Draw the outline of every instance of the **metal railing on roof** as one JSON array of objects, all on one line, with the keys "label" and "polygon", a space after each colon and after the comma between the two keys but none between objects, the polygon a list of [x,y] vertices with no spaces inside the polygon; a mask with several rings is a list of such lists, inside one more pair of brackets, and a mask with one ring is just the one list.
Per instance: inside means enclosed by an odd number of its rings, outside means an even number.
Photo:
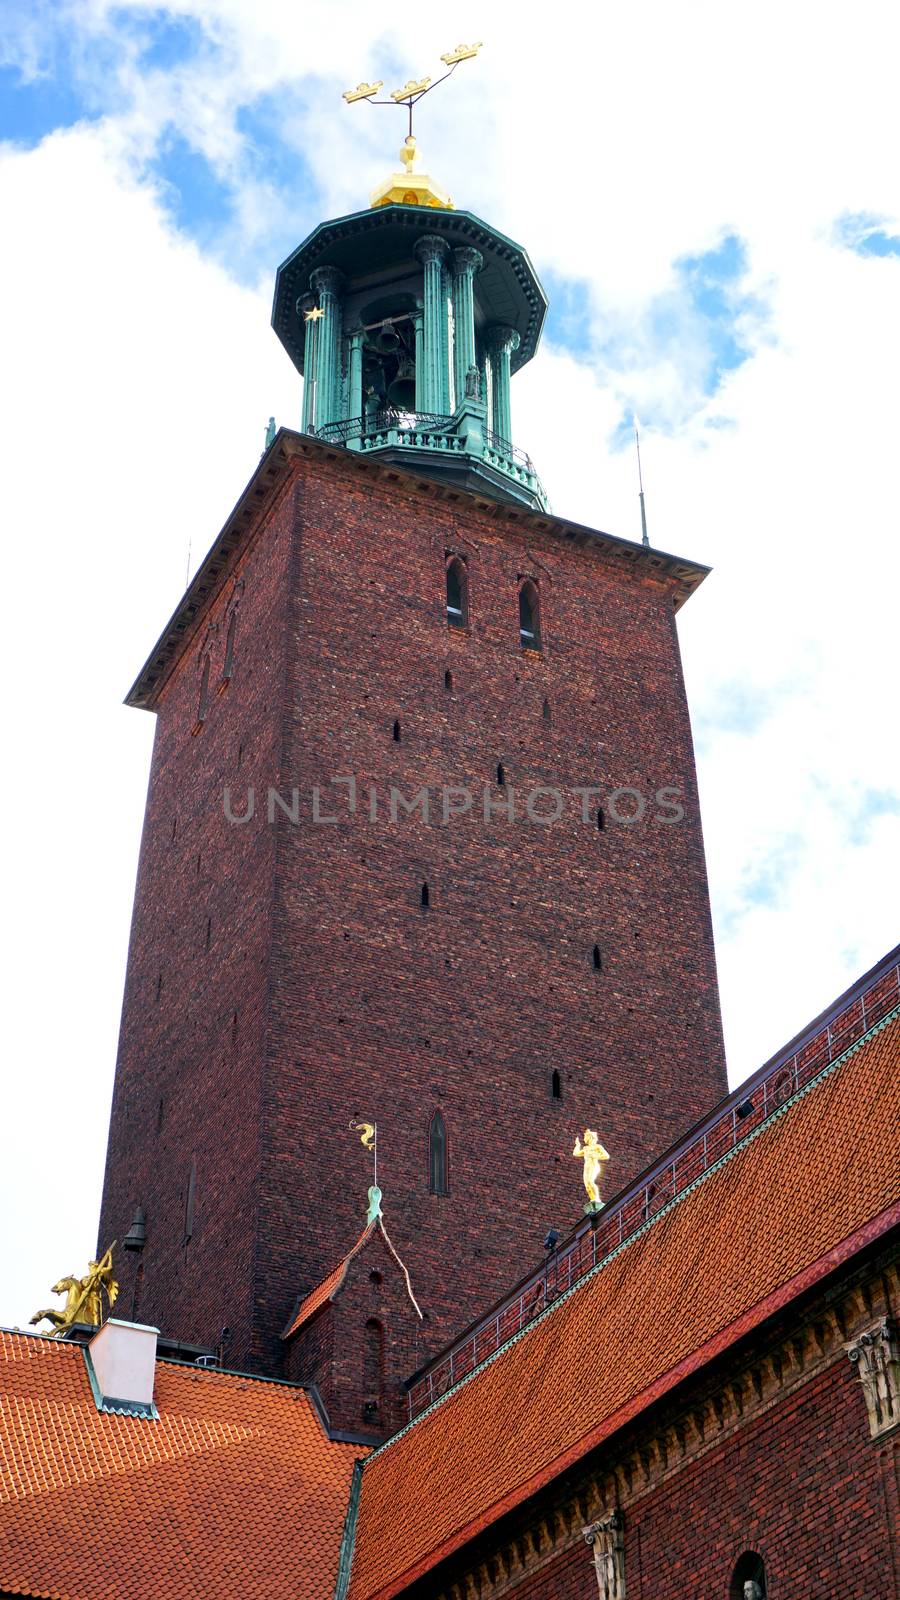
[{"label": "metal railing on roof", "polygon": [[900,1004],[900,962],[895,952],[842,999],[841,1009],[789,1046],[746,1082],[602,1212],[579,1225],[573,1236],[486,1316],[477,1322],[409,1382],[408,1415],[411,1421],[529,1324],[536,1316],[640,1230],[653,1217],[786,1104],[819,1073]]}]

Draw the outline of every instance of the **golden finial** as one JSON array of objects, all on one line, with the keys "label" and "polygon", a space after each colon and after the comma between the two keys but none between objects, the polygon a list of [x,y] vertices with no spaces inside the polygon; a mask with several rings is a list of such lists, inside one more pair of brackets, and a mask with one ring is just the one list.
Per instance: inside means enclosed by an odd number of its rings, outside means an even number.
[{"label": "golden finial", "polygon": [[342,96],[348,105],[361,100],[371,99],[383,85],[383,80],[379,80],[371,84],[360,83],[355,90],[349,90],[344,92]]},{"label": "golden finial", "polygon": [[383,1217],[381,1205],[382,1192],[377,1182],[377,1124],[366,1121],[351,1121],[349,1125],[350,1129],[360,1134],[360,1142],[373,1156],[373,1183],[368,1190],[368,1207],[366,1221],[368,1225]]},{"label": "golden finial", "polygon": [[370,203],[373,208],[389,204],[419,205],[450,210],[454,204],[445,191],[426,174],[413,171],[418,149],[413,134],[413,109],[420,99],[453,73],[460,62],[473,58],[482,47],[481,42],[471,45],[460,44],[440,58],[448,69],[436,80],[426,76],[418,80],[412,78],[400,89],[391,92],[388,99],[380,100],[373,98],[383,82],[360,84],[357,89],[344,92],[343,98],[349,104],[362,100],[375,105],[397,105],[408,111],[408,135],[400,155],[406,171],[394,174],[373,192]]},{"label": "golden finial", "polygon": [[478,42],[470,46],[460,44],[452,51],[442,55],[440,60],[448,66],[453,66],[464,60],[474,58],[482,47],[482,43]]},{"label": "golden finial", "polygon": [[111,1309],[117,1297],[119,1286],[113,1276],[112,1257],[115,1241],[98,1261],[90,1260],[87,1274],[81,1278],[65,1276],[52,1286],[51,1292],[58,1295],[66,1294],[66,1301],[62,1311],[46,1309],[37,1312],[30,1320],[33,1325],[45,1319],[53,1323],[52,1337],[59,1337],[76,1324],[100,1326],[103,1320],[103,1295]]},{"label": "golden finial", "polygon": [[585,1129],[583,1143],[577,1135],[572,1157],[580,1157],[583,1162],[583,1183],[588,1196],[588,1203],[585,1207],[585,1212],[596,1212],[602,1209],[604,1203],[601,1197],[600,1186],[604,1167],[610,1158],[595,1130]]}]

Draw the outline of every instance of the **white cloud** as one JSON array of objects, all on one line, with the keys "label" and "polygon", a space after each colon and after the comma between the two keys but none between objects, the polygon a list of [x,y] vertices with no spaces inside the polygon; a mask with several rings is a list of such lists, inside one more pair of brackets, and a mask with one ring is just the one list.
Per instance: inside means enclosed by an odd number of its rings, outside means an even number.
[{"label": "white cloud", "polygon": [[[898,792],[895,692],[898,517],[892,472],[900,343],[900,261],[865,259],[833,242],[837,217],[869,212],[896,228],[896,17],[888,3],[858,5],[851,30],[836,5],[594,7],[573,31],[548,26],[545,11],[499,0],[455,13],[453,40],[436,10],[388,33],[366,5],[184,0],[168,12],[201,20],[214,43],[170,73],[142,74],[121,8],[97,1],[20,13],[19,59],[33,75],[68,41],[99,121],[0,157],[0,198],[9,241],[0,306],[5,372],[0,431],[5,446],[7,823],[10,859],[7,1039],[10,1063],[2,1200],[9,1245],[0,1320],[21,1320],[92,1244],[152,721],[119,702],[181,591],[189,539],[197,562],[254,467],[268,415],[297,420],[300,385],[268,326],[273,259],[257,290],[233,277],[234,259],[255,283],[253,246],[297,207],[297,241],[318,218],[357,208],[394,158],[403,119],[337,98],[360,78],[427,71],[457,36],[486,39],[484,54],[421,109],[421,138],[431,168],[463,203],[526,244],[539,268],[581,282],[596,330],[583,354],[548,345],[514,387],[515,439],[533,453],[557,510],[618,533],[639,536],[634,456],[609,444],[624,409],[680,419],[675,430],[645,432],[644,462],[651,535],[657,544],[714,563],[714,573],[682,615],[681,635],[696,732],[729,1048],[736,1076],[752,1068],[896,939],[898,817],[871,798]],[[678,258],[710,249],[730,230],[746,243],[747,289],[766,302],[767,324],[749,329],[751,356],[710,398],[686,384],[705,332],[685,320],[666,362],[645,332],[648,303],[673,291]],[[173,128],[205,155],[237,193],[238,221],[213,257],[173,230],[152,157]],[[255,161],[234,120],[240,107],[276,91],[284,103],[283,132],[318,191],[290,195]],[[635,371],[603,352],[609,329],[635,334]]]}]

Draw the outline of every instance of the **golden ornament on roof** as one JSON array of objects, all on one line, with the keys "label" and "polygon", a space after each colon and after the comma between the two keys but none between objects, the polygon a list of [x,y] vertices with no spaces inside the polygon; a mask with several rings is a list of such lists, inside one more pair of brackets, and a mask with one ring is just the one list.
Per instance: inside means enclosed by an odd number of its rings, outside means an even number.
[{"label": "golden ornament on roof", "polygon": [[50,1308],[39,1311],[30,1319],[32,1325],[46,1319],[54,1325],[51,1337],[59,1337],[76,1324],[81,1324],[99,1327],[103,1320],[103,1295],[110,1309],[117,1298],[119,1285],[113,1277],[112,1254],[115,1242],[98,1261],[90,1260],[88,1271],[83,1277],[66,1276],[52,1286],[51,1292],[58,1295],[66,1294],[65,1305],[61,1311]]},{"label": "golden ornament on roof", "polygon": [[455,65],[464,60],[473,58],[482,47],[482,42],[471,45],[458,44],[455,49],[441,56],[442,62],[449,66]]},{"label": "golden ornament on roof", "polygon": [[391,92],[391,99],[399,104],[425,91],[432,81],[429,75],[418,81],[410,79],[402,89]]},{"label": "golden ornament on roof", "polygon": [[344,91],[342,98],[349,104],[362,100],[368,99],[376,93],[383,85],[383,79],[370,84],[360,83],[355,90]]},{"label": "golden ornament on roof", "polygon": [[583,1143],[577,1135],[572,1157],[580,1157],[583,1162],[583,1183],[588,1196],[588,1210],[600,1210],[604,1203],[601,1198],[600,1185],[605,1164],[610,1159],[609,1154],[599,1140],[595,1130],[585,1129]]}]

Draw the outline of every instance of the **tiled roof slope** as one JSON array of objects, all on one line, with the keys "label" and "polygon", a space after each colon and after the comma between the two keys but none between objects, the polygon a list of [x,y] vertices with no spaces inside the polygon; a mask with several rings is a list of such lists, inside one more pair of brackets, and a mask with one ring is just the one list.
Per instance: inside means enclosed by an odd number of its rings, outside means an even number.
[{"label": "tiled roof slope", "polygon": [[259,1597],[272,1600],[316,1600],[333,1595],[355,1447],[327,1440],[305,1391],[290,1386],[164,1362],[157,1363],[155,1397],[160,1420],[101,1414],[95,1408],[82,1349],[72,1343],[0,1331],[0,1591],[65,1600],[141,1600],[156,1594],[175,1600]]},{"label": "tiled roof slope", "polygon": [[373,1222],[368,1224],[354,1246],[330,1273],[314,1287],[300,1304],[283,1334],[283,1339],[289,1339],[303,1326],[325,1305],[331,1302],[342,1286],[351,1261],[365,1245],[375,1226]]},{"label": "tiled roof slope", "polygon": [[900,1218],[900,1018],[894,1013],[621,1249],[455,1390],[369,1458],[363,1469],[349,1588],[350,1600],[387,1600],[589,1451],[663,1393]]}]

